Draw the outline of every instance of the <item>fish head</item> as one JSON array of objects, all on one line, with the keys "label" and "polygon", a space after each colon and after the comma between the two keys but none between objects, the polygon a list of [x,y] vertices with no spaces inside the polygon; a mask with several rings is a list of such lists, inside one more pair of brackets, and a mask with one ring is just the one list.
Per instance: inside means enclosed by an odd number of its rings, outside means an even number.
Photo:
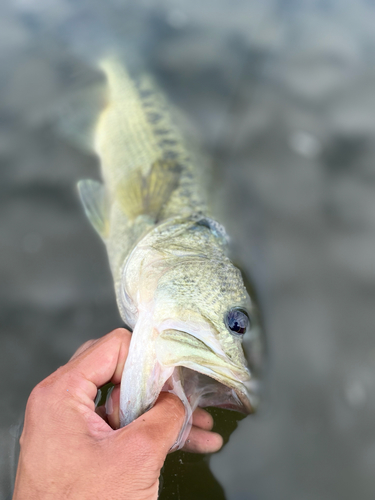
[{"label": "fish head", "polygon": [[[241,273],[226,255],[221,235],[216,234],[209,226],[190,221],[174,228],[148,242],[143,242],[143,248],[138,248],[137,264],[132,271],[128,270],[128,280],[126,297],[137,296],[137,302],[132,309],[137,318],[134,330],[134,351],[139,354],[125,365],[124,383],[138,388],[137,397],[124,387],[122,410],[125,424],[135,418],[154,403],[161,390],[169,390],[177,394],[192,413],[196,406],[215,406],[236,410],[246,414],[253,412],[258,402],[257,383],[250,370],[243,351],[243,340],[256,328],[257,310],[245,287]],[[141,383],[133,378],[136,370],[140,373]]]},{"label": "fish head", "polygon": [[[194,378],[197,385],[194,390],[200,392],[199,406],[219,406],[236,410],[246,413],[251,413],[257,404],[256,384],[249,369],[243,348],[243,339],[251,334],[252,324],[255,320],[254,306],[244,286],[240,271],[223,254],[221,259],[214,260],[203,258],[181,260],[178,264],[164,274],[159,281],[155,296],[158,304],[155,313],[155,322],[158,326],[159,335],[156,341],[156,356],[159,362],[165,366],[182,366],[205,377]],[[194,375],[184,370],[184,383],[188,383],[186,379]]]}]

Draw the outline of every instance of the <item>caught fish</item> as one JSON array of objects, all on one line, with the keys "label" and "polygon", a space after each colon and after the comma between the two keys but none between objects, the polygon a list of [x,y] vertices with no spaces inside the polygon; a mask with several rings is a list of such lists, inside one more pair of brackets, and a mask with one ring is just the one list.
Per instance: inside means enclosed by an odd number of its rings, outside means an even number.
[{"label": "caught fish", "polygon": [[108,85],[108,104],[98,119],[94,135],[95,150],[100,159],[104,184],[89,179],[80,181],[78,186],[85,213],[105,243],[113,276],[118,306],[123,320],[133,331],[128,355],[122,377],[120,395],[120,423],[124,427],[152,407],[161,391],[171,391],[185,404],[186,416],[176,447],[183,446],[189,431],[193,412],[196,407],[219,406],[249,414],[257,407],[257,381],[247,363],[242,346],[243,340],[252,335],[258,327],[256,305],[246,290],[241,273],[228,258],[228,237],[223,226],[213,219],[208,208],[207,169],[201,156],[187,144],[171,118],[166,101],[149,76],[134,80],[116,59],[108,59],[101,63]]}]

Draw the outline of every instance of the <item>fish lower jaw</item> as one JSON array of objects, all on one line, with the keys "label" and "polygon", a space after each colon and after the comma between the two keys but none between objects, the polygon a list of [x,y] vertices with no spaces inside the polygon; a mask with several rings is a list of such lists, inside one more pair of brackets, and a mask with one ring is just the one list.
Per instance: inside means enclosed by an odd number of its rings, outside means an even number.
[{"label": "fish lower jaw", "polygon": [[197,407],[216,407],[236,411],[246,415],[254,411],[245,395],[238,395],[235,390],[208,376],[188,368],[181,366],[177,366],[170,377],[166,381],[161,392],[167,392],[177,395],[185,406],[185,420],[176,443],[173,449],[178,449],[183,446],[189,434],[192,423],[192,414]]},{"label": "fish lower jaw", "polygon": [[[155,351],[157,359],[161,366],[173,368],[173,375],[167,379],[166,387],[173,387],[172,380],[180,380],[188,402],[194,401],[195,406],[205,407],[212,406],[231,409],[246,414],[252,413],[256,404],[256,384],[246,366],[232,361],[223,351],[217,341],[213,332],[208,329],[201,328],[198,335],[198,330],[189,325],[189,329],[184,325],[176,325],[185,329],[181,330],[170,328],[164,329],[159,335],[155,344]],[[177,326],[164,324],[164,326]]]}]

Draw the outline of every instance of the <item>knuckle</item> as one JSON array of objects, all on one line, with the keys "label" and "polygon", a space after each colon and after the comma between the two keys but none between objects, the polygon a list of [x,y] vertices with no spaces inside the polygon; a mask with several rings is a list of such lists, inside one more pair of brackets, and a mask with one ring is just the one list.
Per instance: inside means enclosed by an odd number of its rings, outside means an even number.
[{"label": "knuckle", "polygon": [[44,408],[48,404],[47,400],[49,399],[49,392],[50,394],[49,386],[44,383],[42,383],[47,381],[43,381],[35,386],[31,392],[27,401],[26,410],[26,415],[29,419],[34,417],[34,416],[39,414],[39,410]]},{"label": "knuckle", "polygon": [[77,352],[81,353],[88,349],[91,346],[98,340],[95,339],[91,339],[85,342],[85,343],[81,345]]},{"label": "knuckle", "polygon": [[138,433],[136,437],[136,445],[141,455],[145,457],[149,456],[153,454],[155,450],[155,436],[153,430],[151,426],[147,426]]},{"label": "knuckle", "polygon": [[168,428],[158,422],[150,422],[145,427],[140,434],[138,444],[139,449],[141,449],[144,457],[154,458],[162,453],[167,453],[173,444],[178,434],[178,430],[177,426],[168,424]]},{"label": "knuckle", "polygon": [[153,462],[158,454],[160,448],[159,443],[161,437],[154,425],[147,424],[142,428],[134,435],[134,447],[138,450],[139,456],[142,461],[149,462]]},{"label": "knuckle", "polygon": [[70,361],[72,361],[82,354],[87,350],[98,341],[94,339],[90,339],[80,346],[75,352],[70,359]]},{"label": "knuckle", "polygon": [[38,408],[41,406],[45,408],[48,408],[53,400],[59,395],[66,386],[74,386],[76,375],[74,372],[67,372],[63,367],[61,367],[39,383],[32,389],[27,402],[27,407],[30,409]]},{"label": "knuckle", "polygon": [[157,442],[148,431],[147,429],[138,429],[130,431],[130,428],[129,431],[126,435],[126,441],[124,445],[128,451],[127,455],[130,460],[132,468],[136,470],[147,470],[156,469],[159,465],[158,455],[160,454],[158,449]]},{"label": "knuckle", "polygon": [[127,329],[123,328],[116,328],[116,329],[109,333],[108,335],[111,336],[116,337],[122,340],[123,339],[128,339],[131,334]]},{"label": "knuckle", "polygon": [[32,390],[28,399],[28,404],[33,405],[40,401],[41,398],[44,398],[49,386],[46,384],[47,380],[47,379],[42,382],[38,383]]}]

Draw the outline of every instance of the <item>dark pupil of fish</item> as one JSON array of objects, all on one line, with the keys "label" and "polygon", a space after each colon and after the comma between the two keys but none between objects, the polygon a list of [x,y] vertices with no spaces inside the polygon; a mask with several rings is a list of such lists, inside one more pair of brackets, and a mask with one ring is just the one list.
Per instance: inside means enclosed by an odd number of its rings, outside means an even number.
[{"label": "dark pupil of fish", "polygon": [[247,329],[249,325],[249,319],[246,313],[237,309],[235,309],[228,312],[226,319],[226,323],[229,329],[233,332],[241,335],[245,334]]}]

